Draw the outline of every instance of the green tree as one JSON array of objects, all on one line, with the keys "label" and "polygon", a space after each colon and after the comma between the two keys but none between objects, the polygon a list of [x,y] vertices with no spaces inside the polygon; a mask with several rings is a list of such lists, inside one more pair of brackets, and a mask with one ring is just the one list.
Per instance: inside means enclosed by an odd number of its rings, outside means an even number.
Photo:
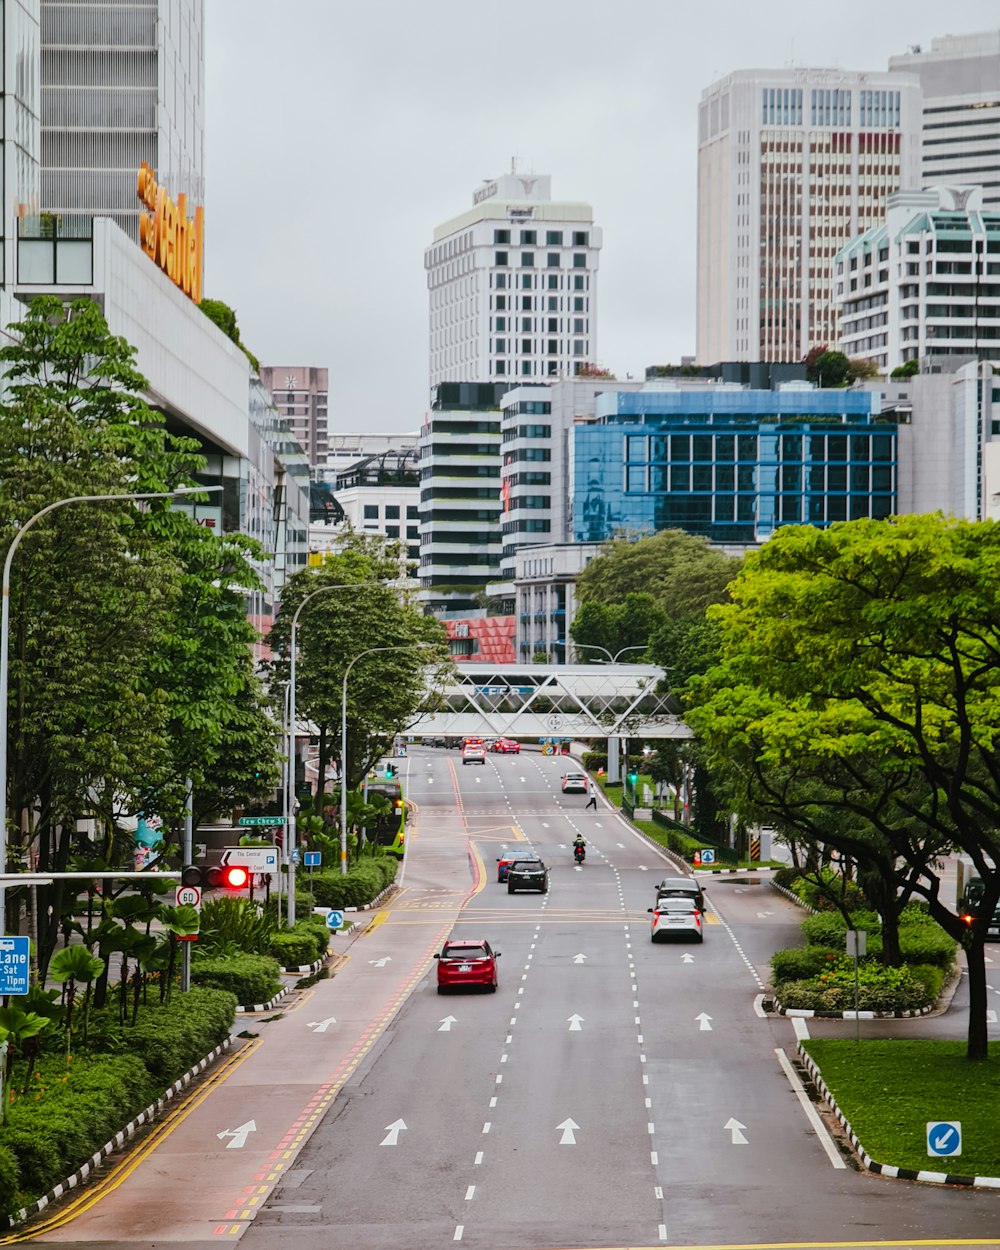
[{"label": "green tree", "polygon": [[844,387],[850,379],[850,362],[844,353],[827,349],[819,350],[813,349],[805,359],[808,380],[824,388]]},{"label": "green tree", "polygon": [[581,658],[584,663],[603,663],[610,657],[602,655],[603,650],[609,651],[611,659],[628,648],[628,653],[621,656],[621,662],[640,662],[643,654],[635,648],[645,648],[651,636],[664,626],[666,617],[651,593],[627,593],[622,603],[612,604],[589,601],[583,603],[570,628],[572,639],[583,651]]},{"label": "green tree", "polygon": [[906,361],[892,370],[890,376],[891,380],[904,380],[912,377],[918,374],[920,368],[918,360],[914,358]]},{"label": "green tree", "polygon": [[[148,528],[148,519],[168,505],[154,500],[144,511],[127,504],[73,505],[57,510],[30,531],[18,549],[12,577],[8,770],[11,855],[33,844],[41,871],[64,869],[73,848],[78,819],[96,818],[101,843],[112,841],[114,812],[143,786],[146,763],[163,748],[167,716],[164,701],[147,687],[145,677],[154,645],[178,595],[178,562]],[[75,495],[167,490],[191,482],[203,462],[194,441],[173,437],[141,396],[146,382],[134,367],[132,348],[109,333],[98,307],[89,300],[65,306],[50,297],[33,301],[24,320],[9,329],[14,341],[0,351],[6,375],[5,401],[0,411],[0,544],[8,544],[19,526],[46,504]],[[58,926],[60,888],[58,883],[42,894],[42,913]]]},{"label": "green tree", "polygon": [[[788,526],[751,558],[732,586],[733,603],[712,609],[721,631],[721,661],[694,683],[690,723],[720,753],[725,742],[780,778],[782,770],[805,770],[827,790],[811,796],[821,838],[840,813],[854,813],[870,859],[879,839],[887,841],[886,859],[899,859],[904,886],[925,901],[933,918],[967,949],[970,996],[968,1058],[987,1057],[984,943],[988,919],[1000,898],[1000,529],[992,522],[972,523],[933,516],[906,516],[888,522],[858,521],[824,530]],[[949,844],[970,855],[986,886],[980,916],[970,928],[961,920],[953,900],[942,898],[933,857]]]},{"label": "green tree", "polygon": [[[327,764],[336,760],[350,789],[356,788],[374,761],[385,751],[394,734],[406,728],[423,698],[425,665],[447,660],[447,638],[442,625],[401,600],[400,593],[383,581],[397,576],[396,562],[385,557],[380,548],[361,540],[317,569],[302,570],[286,582],[279,611],[267,640],[277,658],[269,664],[273,688],[278,691],[288,679],[291,618],[307,595],[326,586],[367,583],[351,589],[317,595],[301,612],[297,629],[296,698],[298,716],[315,724],[318,736],[318,793],[313,808],[322,814]],[[344,673],[352,659],[347,694],[348,760],[340,761],[340,735]],[[389,649],[355,659],[363,653],[381,646]],[[416,643],[432,644],[419,650]]]},{"label": "green tree", "polygon": [[740,561],[712,547],[705,538],[679,530],[669,529],[637,540],[615,539],[605,544],[600,555],[591,561],[580,575],[577,584],[579,601],[615,605],[623,603],[628,594],[651,594],[656,604],[666,616],[677,619],[702,614],[707,605],[723,601],[726,596],[726,587],[740,566]]}]

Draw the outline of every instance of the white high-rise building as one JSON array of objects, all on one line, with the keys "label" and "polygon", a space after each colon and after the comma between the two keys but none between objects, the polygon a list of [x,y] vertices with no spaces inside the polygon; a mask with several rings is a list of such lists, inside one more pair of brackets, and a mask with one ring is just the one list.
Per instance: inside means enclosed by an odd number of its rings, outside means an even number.
[{"label": "white high-rise building", "polygon": [[889,59],[890,70],[918,76],[923,91],[922,184],[975,185],[983,188],[983,206],[988,209],[1000,209],[1000,28],[986,32],[932,39],[929,52],[917,47]]},{"label": "white high-rise building", "polygon": [[473,194],[473,207],[436,228],[432,245],[425,252],[430,314],[430,389],[443,382],[541,381],[579,375],[583,366],[597,360],[597,275],[602,238],[589,204],[551,201],[551,177],[510,173],[486,183]]},{"label": "white high-rise building", "polygon": [[141,205],[136,194],[137,172],[146,162],[173,199],[184,193],[190,205],[204,203],[204,0],[41,0],[41,69],[42,211],[59,215],[63,232],[69,232],[68,217],[108,216],[137,240]]},{"label": "white high-rise building", "polygon": [[923,361],[927,368],[940,367],[941,360],[955,356],[1000,362],[1000,212],[984,212],[982,190],[968,186],[941,186],[922,191],[902,191],[891,196],[882,224],[850,241],[836,257],[834,296],[840,315],[840,349],[849,356],[872,359],[884,374],[908,361]]},{"label": "white high-rise building", "polygon": [[697,359],[702,365],[723,361],[799,361],[816,345],[833,344],[837,339],[836,311],[832,301],[833,257],[851,237],[881,222],[890,192],[918,184],[922,101],[918,78],[911,74],[791,68],[739,71],[709,86],[699,105]]}]

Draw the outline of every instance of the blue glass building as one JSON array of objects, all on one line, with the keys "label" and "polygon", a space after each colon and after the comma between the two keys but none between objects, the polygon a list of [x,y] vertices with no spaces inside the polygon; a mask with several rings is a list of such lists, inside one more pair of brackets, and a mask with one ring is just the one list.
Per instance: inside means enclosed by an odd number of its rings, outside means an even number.
[{"label": "blue glass building", "polygon": [[773,391],[732,387],[614,392],[597,398],[597,422],[575,427],[573,466],[573,529],[575,542],[601,542],[617,533],[642,535],[673,527],[700,534],[719,544],[753,544],[763,542],[782,524],[810,524],[822,527],[862,517],[884,518],[896,511],[897,427],[879,416],[881,395],[861,390],[812,389],[793,384]]}]

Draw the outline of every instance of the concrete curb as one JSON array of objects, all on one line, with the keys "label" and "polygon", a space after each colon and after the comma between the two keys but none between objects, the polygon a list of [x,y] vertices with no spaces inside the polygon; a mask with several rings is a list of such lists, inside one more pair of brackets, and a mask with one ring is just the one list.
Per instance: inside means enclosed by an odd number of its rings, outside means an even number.
[{"label": "concrete curb", "polygon": [[373,909],[378,907],[387,899],[393,895],[400,887],[394,882],[393,882],[366,904],[354,907],[347,907],[343,909],[346,912],[355,913]]},{"label": "concrete curb", "polygon": [[935,1010],[936,1004],[917,1009],[903,1009],[891,1011],[878,1011],[860,1010],[856,1012],[852,1010],[838,1011],[818,1009],[807,1009],[785,1008],[776,997],[773,997],[773,1011],[791,1018],[841,1019],[848,1020],[902,1019],[923,1017],[930,1014]]},{"label": "concrete curb", "polygon": [[311,974],[317,971],[325,964],[330,952],[325,956],[318,959],[309,965],[301,965],[293,967],[282,967],[278,970],[285,975],[296,975]]},{"label": "concrete curb", "polygon": [[847,1134],[850,1142],[866,1170],[889,1178],[969,1187],[1000,1189],[1000,1178],[982,1177],[903,1168],[879,1163],[873,1160],[861,1143],[827,1087],[818,1069],[800,1042],[798,1049],[799,1055],[814,1084]]},{"label": "concrete curb", "polygon": [[236,1006],[236,1015],[243,1015],[263,1012],[271,1009],[285,997],[290,991],[291,987],[285,986],[268,1002],[264,1004],[257,1004],[250,1006]]},{"label": "concrete curb", "polygon": [[8,1217],[8,1226],[13,1227],[38,1214],[69,1191],[81,1185],[100,1164],[134,1135],[140,1126],[151,1122],[166,1104],[170,1101],[210,1064],[232,1045],[232,1038],[228,1038],[168,1088],[162,1096],[142,1111],[74,1173],[31,1205]]}]

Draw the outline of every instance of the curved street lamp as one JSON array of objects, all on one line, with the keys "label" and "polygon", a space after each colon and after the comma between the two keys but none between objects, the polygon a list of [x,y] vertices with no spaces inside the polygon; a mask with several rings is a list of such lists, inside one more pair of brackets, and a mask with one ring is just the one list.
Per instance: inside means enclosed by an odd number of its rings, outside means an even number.
[{"label": "curved street lamp", "polygon": [[620,656],[629,651],[636,650],[648,650],[648,644],[641,644],[629,646],[621,649],[613,657],[607,648],[594,644],[583,644],[573,643],[574,647],[578,649],[594,649],[601,650],[608,658],[608,662],[613,663],[617,662]]},{"label": "curved street lamp", "polygon": [[[10,577],[13,558],[22,538],[40,519],[58,508],[75,503],[91,503],[121,501],[130,502],[157,499],[167,499],[222,490],[223,486],[207,486],[181,487],[173,491],[157,492],[80,495],[57,500],[38,511],[25,522],[11,540],[3,566],[2,581],[2,608],[0,612],[0,872],[6,873],[7,835],[7,763]],[[5,934],[5,913],[6,891],[0,887],[0,935]]]},{"label": "curved street lamp", "polygon": [[295,783],[296,703],[296,669],[297,633],[299,617],[306,604],[318,595],[326,592],[383,585],[378,581],[365,581],[323,586],[316,588],[303,597],[293,614],[290,631],[288,712],[287,735],[288,767],[286,793],[286,805],[287,819],[285,841],[285,855],[288,865],[288,890],[286,904],[286,917],[289,927],[295,926],[296,918],[295,883],[295,864],[292,852],[297,846],[296,800],[294,795]]},{"label": "curved street lamp", "polygon": [[348,664],[345,670],[342,687],[341,748],[341,783],[341,863],[342,875],[346,875],[348,870],[347,863],[347,683],[350,672],[356,662],[368,655],[376,653],[431,648],[436,648],[439,644],[427,642],[392,645],[369,648],[354,656]]}]

